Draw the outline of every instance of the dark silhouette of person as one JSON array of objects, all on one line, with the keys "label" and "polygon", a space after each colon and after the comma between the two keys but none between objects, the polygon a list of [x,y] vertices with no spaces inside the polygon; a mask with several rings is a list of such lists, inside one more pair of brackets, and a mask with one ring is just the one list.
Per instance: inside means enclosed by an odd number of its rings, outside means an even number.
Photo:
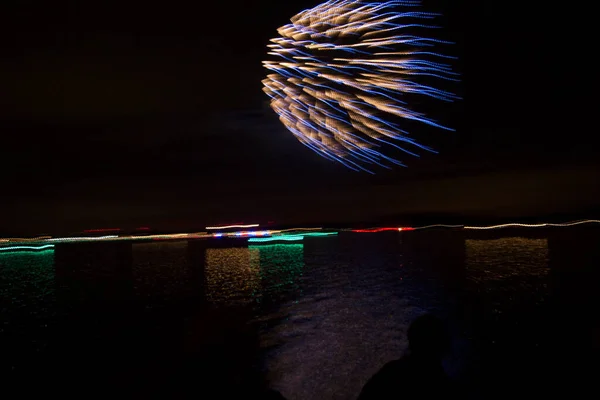
[{"label": "dark silhouette of person", "polygon": [[397,360],[388,363],[367,382],[359,396],[358,400],[387,399],[431,398],[450,395],[451,387],[450,382],[442,366],[442,360],[450,345],[450,339],[443,322],[431,314],[427,314],[417,318],[409,327],[408,332],[409,349],[408,354]]}]

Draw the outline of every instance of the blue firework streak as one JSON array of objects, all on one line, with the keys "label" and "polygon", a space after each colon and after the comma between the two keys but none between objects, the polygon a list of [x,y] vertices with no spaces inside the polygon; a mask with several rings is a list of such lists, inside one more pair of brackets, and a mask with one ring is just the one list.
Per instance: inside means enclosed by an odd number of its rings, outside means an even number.
[{"label": "blue firework streak", "polygon": [[264,61],[264,67],[273,72],[263,80],[264,90],[271,98],[271,105],[284,125],[305,145],[326,158],[337,161],[352,169],[372,172],[365,167],[372,163],[386,168],[403,163],[382,153],[389,146],[413,155],[420,149],[434,151],[409,137],[399,124],[404,120],[410,120],[451,131],[423,114],[410,109],[407,102],[410,96],[422,96],[444,101],[452,101],[458,98],[451,93],[423,83],[426,79],[456,81],[457,75],[447,63],[449,57],[434,51],[436,46],[447,42],[413,34],[417,32],[436,27],[426,23],[439,15],[418,10],[421,2],[410,0],[371,2],[344,0],[333,0],[302,12],[292,18],[291,23],[278,29],[279,37],[271,40],[269,55],[277,57],[278,61]]}]

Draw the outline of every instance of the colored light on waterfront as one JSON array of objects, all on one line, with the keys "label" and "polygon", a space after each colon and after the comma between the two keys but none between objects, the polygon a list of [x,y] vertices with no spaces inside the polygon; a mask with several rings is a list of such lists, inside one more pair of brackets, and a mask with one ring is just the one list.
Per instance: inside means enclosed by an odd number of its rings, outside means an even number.
[{"label": "colored light on waterfront", "polygon": [[307,233],[303,233],[296,236],[312,237],[315,237],[332,236],[338,235],[338,232],[309,232]]},{"label": "colored light on waterfront", "polygon": [[583,220],[581,221],[577,221],[565,223],[545,223],[533,224],[513,223],[485,226],[464,226],[464,229],[471,230],[484,230],[505,228],[516,227],[534,228],[551,227],[567,227],[585,224],[600,223],[600,220]]},{"label": "colored light on waterfront", "polygon": [[277,236],[265,238],[252,238],[248,239],[249,244],[250,243],[262,243],[266,242],[283,241],[302,241],[304,237],[305,236],[299,235],[284,235],[282,236]]},{"label": "colored light on waterfront", "polygon": [[43,245],[41,246],[16,246],[4,247],[0,247],[0,252],[6,252],[25,251],[38,251],[49,250],[54,248],[54,245]]},{"label": "colored light on waterfront", "polygon": [[44,241],[51,238],[51,236],[37,236],[39,237],[27,238],[4,238],[0,239],[0,243],[15,242],[29,242],[40,241]]},{"label": "colored light on waterfront", "polygon": [[246,225],[235,225],[215,226],[210,226],[205,228],[205,229],[210,230],[227,229],[236,228],[252,228],[261,226],[258,224],[248,224]]},{"label": "colored light on waterfront", "polygon": [[405,228],[391,227],[382,227],[384,228],[380,228],[360,229],[352,230],[352,232],[359,233],[375,233],[387,231],[399,231]]},{"label": "colored light on waterfront", "polygon": [[73,237],[53,238],[45,240],[47,242],[68,242],[99,241],[110,239],[115,239],[120,237],[117,235],[104,235],[106,236],[92,237]]}]

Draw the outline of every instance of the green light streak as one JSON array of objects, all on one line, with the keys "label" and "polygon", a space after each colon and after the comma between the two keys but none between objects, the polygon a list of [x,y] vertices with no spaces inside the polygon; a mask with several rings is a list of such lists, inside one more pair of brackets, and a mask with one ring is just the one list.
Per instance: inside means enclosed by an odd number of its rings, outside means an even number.
[{"label": "green light streak", "polygon": [[260,243],[278,241],[299,241],[303,240],[304,236],[302,235],[284,235],[280,236],[275,236],[267,238],[249,238],[248,241],[250,243]]},{"label": "green light streak", "polygon": [[4,247],[0,247],[0,252],[12,252],[33,251],[37,251],[50,250],[54,248],[54,245],[43,245],[41,246],[16,246]]},{"label": "green light streak", "polygon": [[336,232],[314,232],[310,233],[306,233],[302,234],[302,236],[309,237],[314,237],[329,236],[338,235],[338,233]]},{"label": "green light streak", "polygon": [[287,234],[275,235],[271,237],[265,238],[249,238],[248,241],[250,243],[261,243],[279,241],[300,241],[307,237],[318,237],[338,235],[338,232],[306,232],[308,233],[294,234]]}]

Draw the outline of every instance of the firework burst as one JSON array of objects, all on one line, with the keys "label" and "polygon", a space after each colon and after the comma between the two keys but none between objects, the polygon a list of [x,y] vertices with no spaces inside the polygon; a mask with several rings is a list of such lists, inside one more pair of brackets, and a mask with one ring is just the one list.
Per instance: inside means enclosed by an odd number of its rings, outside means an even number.
[{"label": "firework burst", "polygon": [[420,1],[405,0],[376,2],[333,0],[302,12],[292,18],[291,23],[278,29],[279,37],[271,40],[269,55],[276,56],[278,61],[265,61],[263,66],[272,72],[263,80],[264,90],[271,98],[271,106],[287,129],[293,133],[299,141],[325,158],[337,161],[352,169],[372,172],[365,167],[372,163],[386,168],[403,163],[382,153],[386,147],[399,149],[413,156],[418,149],[434,151],[412,139],[403,127],[402,121],[414,121],[438,128],[447,129],[422,113],[414,111],[409,107],[411,97],[418,96],[447,101],[456,100],[456,96],[424,82],[458,79],[447,61],[452,58],[433,51],[436,46],[449,43],[415,34],[435,27],[425,23],[438,15],[419,11]]}]

